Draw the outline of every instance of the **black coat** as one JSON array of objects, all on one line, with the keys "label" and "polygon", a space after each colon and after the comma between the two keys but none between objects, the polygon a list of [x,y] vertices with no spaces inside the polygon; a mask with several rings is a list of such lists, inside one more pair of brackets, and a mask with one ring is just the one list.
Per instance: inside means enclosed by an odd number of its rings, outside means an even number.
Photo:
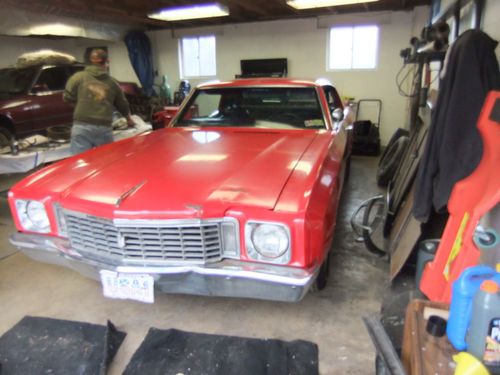
[{"label": "black coat", "polygon": [[440,84],[437,105],[432,118],[426,146],[417,173],[413,214],[418,221],[427,222],[433,209],[437,212],[444,212],[454,184],[472,173],[479,163],[482,156],[482,141],[476,124],[485,98],[489,91],[500,88],[499,66],[495,54],[495,49],[498,43],[480,30],[467,30],[452,45],[448,55],[444,76]]}]

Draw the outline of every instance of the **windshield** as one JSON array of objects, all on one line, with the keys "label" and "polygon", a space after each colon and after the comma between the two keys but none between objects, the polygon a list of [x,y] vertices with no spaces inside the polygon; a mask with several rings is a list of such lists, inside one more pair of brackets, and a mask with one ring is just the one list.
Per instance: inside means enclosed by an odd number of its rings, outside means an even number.
[{"label": "windshield", "polygon": [[37,67],[31,67],[27,68],[18,69],[14,68],[10,68],[0,69],[0,93],[5,94],[19,94],[27,92],[35,77],[37,71]]},{"label": "windshield", "polygon": [[198,89],[183,110],[175,126],[219,126],[230,127],[239,126],[263,128],[310,129],[322,129],[326,127],[323,115],[316,92],[315,87],[241,87],[233,88]]}]

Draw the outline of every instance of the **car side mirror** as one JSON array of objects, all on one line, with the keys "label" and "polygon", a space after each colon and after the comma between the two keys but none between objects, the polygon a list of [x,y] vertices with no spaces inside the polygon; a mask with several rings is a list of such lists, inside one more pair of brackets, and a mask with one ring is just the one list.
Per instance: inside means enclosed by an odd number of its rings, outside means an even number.
[{"label": "car side mirror", "polygon": [[332,111],[332,118],[336,121],[342,121],[344,118],[344,114],[342,109],[338,108],[337,108]]}]

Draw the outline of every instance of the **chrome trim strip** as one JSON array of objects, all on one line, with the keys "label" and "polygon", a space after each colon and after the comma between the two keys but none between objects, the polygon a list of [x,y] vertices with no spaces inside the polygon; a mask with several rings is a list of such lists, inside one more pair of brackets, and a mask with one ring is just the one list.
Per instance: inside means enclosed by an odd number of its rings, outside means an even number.
[{"label": "chrome trim strip", "polygon": [[[219,223],[227,221],[233,222],[237,222],[236,218],[228,217],[224,217],[222,218],[198,219],[138,219],[116,218],[112,220],[114,225],[118,227],[132,227],[155,226],[159,227],[178,226],[189,226],[207,224]],[[78,212],[72,211],[67,211],[72,213],[83,214]]]},{"label": "chrome trim strip", "polygon": [[125,192],[117,199],[114,206],[118,208],[123,201],[138,190],[147,182],[147,180],[143,180],[143,181],[137,184],[133,187],[132,188]]},{"label": "chrome trim strip", "polygon": [[300,270],[301,272],[285,272],[273,274],[276,271],[269,267],[263,267],[260,269],[245,269],[247,265],[246,262],[226,260],[216,264],[212,264],[208,267],[192,266],[162,267],[116,267],[116,271],[122,273],[130,273],[165,274],[173,274],[194,272],[198,274],[210,276],[219,276],[251,279],[283,284],[294,286],[304,286],[309,282],[311,273]]}]

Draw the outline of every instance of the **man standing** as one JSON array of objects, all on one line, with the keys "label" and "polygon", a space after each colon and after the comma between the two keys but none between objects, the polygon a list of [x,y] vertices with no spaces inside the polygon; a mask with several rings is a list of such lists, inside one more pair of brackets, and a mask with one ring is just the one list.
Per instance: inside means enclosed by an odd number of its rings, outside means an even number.
[{"label": "man standing", "polygon": [[113,142],[112,125],[112,114],[115,109],[127,118],[128,126],[135,126],[130,116],[130,111],[128,103],[119,85],[108,73],[108,59],[106,51],[102,49],[93,49],[90,54],[90,64],[82,71],[75,74],[68,80],[63,97],[66,102],[75,103],[71,136],[71,154],[77,154],[97,146]]}]

